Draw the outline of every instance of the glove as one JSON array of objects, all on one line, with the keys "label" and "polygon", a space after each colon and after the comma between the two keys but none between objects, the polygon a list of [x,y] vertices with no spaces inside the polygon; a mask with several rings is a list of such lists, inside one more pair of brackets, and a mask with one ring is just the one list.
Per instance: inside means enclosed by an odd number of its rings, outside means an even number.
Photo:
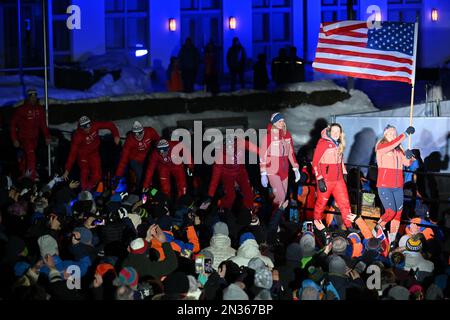
[{"label": "glove", "polygon": [[294,169],[295,177],[295,183],[296,183],[300,180],[301,176],[301,175],[298,168],[294,168],[293,171]]},{"label": "glove", "polygon": [[128,213],[126,209],[124,207],[120,207],[118,210],[119,215],[120,219],[123,219],[128,217]]},{"label": "glove", "polygon": [[189,168],[187,168],[187,175],[190,177],[194,176],[193,175],[193,173],[191,169]]},{"label": "glove", "polygon": [[201,204],[200,209],[204,210],[208,210],[206,209],[209,207],[211,203],[211,197],[209,197]]},{"label": "glove", "polygon": [[324,179],[320,179],[319,181],[318,179],[318,184],[320,192],[324,193],[325,192],[327,191],[326,183],[325,183]]},{"label": "glove", "polygon": [[265,188],[269,187],[268,186],[268,180],[267,173],[265,172],[261,172],[261,185]]},{"label": "glove", "polygon": [[415,128],[413,126],[409,126],[405,131],[408,135],[411,135],[415,133]]},{"label": "glove", "polygon": [[409,149],[408,149],[405,151],[405,155],[407,159],[410,159],[414,157],[414,156],[413,152]]}]

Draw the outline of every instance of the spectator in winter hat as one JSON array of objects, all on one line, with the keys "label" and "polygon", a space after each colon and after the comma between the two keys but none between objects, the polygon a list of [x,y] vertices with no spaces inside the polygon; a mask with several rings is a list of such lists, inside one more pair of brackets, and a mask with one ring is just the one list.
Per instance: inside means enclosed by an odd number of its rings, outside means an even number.
[{"label": "spectator in winter hat", "polygon": [[128,286],[132,289],[136,291],[139,280],[139,275],[137,271],[134,268],[130,267],[124,267],[120,272],[117,278],[114,280],[113,284],[117,286]]},{"label": "spectator in winter hat", "polygon": [[59,255],[58,245],[56,241],[52,236],[48,235],[43,235],[45,236],[41,236],[38,240],[38,243],[40,251],[41,257],[45,257],[47,255],[53,256],[55,255]]},{"label": "spectator in winter hat", "polygon": [[314,236],[311,232],[305,232],[300,240],[300,246],[302,250],[302,257],[304,258],[308,257],[312,257],[315,253],[316,242]]},{"label": "spectator in winter hat", "polygon": [[347,247],[347,241],[345,238],[338,236],[339,237],[335,237],[332,241],[332,250],[333,254],[340,255],[344,255],[346,251]]},{"label": "spectator in winter hat", "polygon": [[88,229],[84,227],[77,227],[72,232],[72,246],[70,247],[70,251],[77,260],[81,259],[87,255],[93,262],[95,260],[97,255],[97,251],[92,245],[92,241],[93,237],[92,232]]},{"label": "spectator in winter hat", "polygon": [[223,294],[223,300],[249,300],[249,298],[247,294],[239,285],[233,283],[228,286],[228,287],[224,289]]},{"label": "spectator in winter hat", "polygon": [[409,300],[409,294],[410,296],[408,289],[402,286],[394,286],[394,287],[390,289],[387,296],[395,300],[402,300],[406,301]]},{"label": "spectator in winter hat", "polygon": [[[178,266],[178,261],[174,252],[170,244],[166,240],[165,233],[156,225],[151,225],[148,229],[146,239],[138,238],[131,242],[129,248],[129,256],[123,261],[123,266],[129,266],[135,268],[141,277],[151,276],[158,279],[174,271]],[[159,261],[151,261],[148,256],[149,243],[155,238],[162,244],[162,250],[164,251],[165,257]]]},{"label": "spectator in winter hat", "polygon": [[441,288],[440,288],[435,284],[431,284],[426,291],[425,300],[442,300],[444,299],[444,295]]},{"label": "spectator in winter hat", "polygon": [[334,287],[338,294],[341,300],[346,300],[346,289],[353,287],[362,288],[366,285],[361,279],[359,274],[354,270],[349,271],[344,259],[337,255],[333,255],[330,259],[329,264],[329,280]]},{"label": "spectator in winter hat", "polygon": [[175,300],[184,299],[187,295],[190,288],[190,283],[188,278],[186,274],[182,272],[175,272],[170,274],[165,278],[163,282],[164,288],[165,298],[173,300],[174,298]]},{"label": "spectator in winter hat", "polygon": [[264,261],[265,265],[272,269],[274,265],[270,258],[262,255],[259,249],[259,246],[255,239],[250,238],[242,242],[242,243],[238,249],[236,256],[230,258],[229,260],[234,261],[239,267],[246,266],[247,268],[249,261],[253,258],[258,257]]},{"label": "spectator in winter hat", "polygon": [[213,235],[210,240],[210,246],[204,249],[212,253],[214,258],[213,269],[218,270],[219,265],[224,261],[236,255],[236,250],[231,247],[231,240],[229,237],[229,232],[227,224],[223,222],[217,222],[213,228]]},{"label": "spectator in winter hat", "polygon": [[[40,251],[41,257],[45,259],[47,256],[51,256],[56,270],[62,273],[70,266],[74,265],[79,267],[81,272],[81,276],[85,275],[88,269],[91,264],[91,260],[89,256],[85,256],[81,258],[76,261],[68,260],[62,260],[59,256],[59,252],[58,245],[56,241],[51,235],[45,235],[38,238],[38,243]],[[45,266],[40,269],[40,272],[49,275],[50,271],[51,271],[48,266]]]},{"label": "spectator in winter hat", "polygon": [[[434,262],[427,260],[423,257],[421,253],[422,249],[422,242],[419,235],[416,235],[409,238],[406,243],[406,251],[404,251],[405,263],[404,270],[409,271],[412,269],[420,272],[424,272],[431,273],[434,271]],[[421,276],[426,276],[425,274]]]}]

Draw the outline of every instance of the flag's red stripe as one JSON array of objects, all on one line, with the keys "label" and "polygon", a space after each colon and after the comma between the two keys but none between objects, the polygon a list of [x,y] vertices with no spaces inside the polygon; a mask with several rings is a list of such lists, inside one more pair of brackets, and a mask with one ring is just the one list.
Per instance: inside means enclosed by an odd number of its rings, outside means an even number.
[{"label": "flag's red stripe", "polygon": [[[366,38],[368,37],[366,33],[357,32],[351,31],[342,31],[344,32],[340,32],[337,34],[335,35],[343,36],[347,36],[359,38]],[[329,36],[329,34],[326,34],[323,29],[322,27],[320,30],[320,33],[326,36]]]},{"label": "flag's red stripe", "polygon": [[347,41],[332,39],[323,39],[323,38],[318,41],[321,43],[337,45],[355,46],[357,47],[366,48],[367,44],[368,43],[361,42],[357,42]]},{"label": "flag's red stripe", "polygon": [[335,34],[340,34],[343,32],[355,30],[362,28],[367,28],[367,23],[358,23],[360,24],[350,25],[348,26],[335,28],[330,30],[324,33],[327,35],[327,36]]},{"label": "flag's red stripe", "polygon": [[317,47],[317,52],[325,53],[329,53],[341,55],[360,57],[371,58],[376,59],[385,60],[402,63],[411,64],[412,66],[412,57],[411,59],[401,58],[396,57],[392,55],[380,54],[376,54],[360,52],[345,50],[330,48],[321,48]]},{"label": "flag's red stripe", "polygon": [[332,64],[342,66],[346,66],[362,68],[380,70],[380,71],[395,72],[404,72],[409,74],[413,74],[411,70],[405,67],[393,67],[382,65],[370,63],[362,62],[358,62],[339,60],[335,59],[321,58],[316,58],[314,62],[328,64]]},{"label": "flag's red stripe", "polygon": [[338,74],[351,77],[357,78],[361,78],[373,80],[393,81],[404,82],[410,84],[411,84],[411,79],[407,78],[408,77],[388,76],[382,76],[369,74],[359,73],[348,72],[335,70],[331,70],[318,68],[313,69],[319,72],[331,74]]}]

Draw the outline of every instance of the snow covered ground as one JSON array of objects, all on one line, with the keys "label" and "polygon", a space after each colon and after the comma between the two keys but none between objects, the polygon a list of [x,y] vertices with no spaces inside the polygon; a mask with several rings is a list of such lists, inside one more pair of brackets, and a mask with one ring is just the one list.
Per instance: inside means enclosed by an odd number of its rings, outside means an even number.
[{"label": "snow covered ground", "polygon": [[[361,91],[354,90],[350,92],[351,98],[345,101],[336,103],[329,106],[316,106],[303,104],[292,108],[277,110],[283,113],[285,117],[287,125],[293,137],[296,148],[298,148],[309,140],[309,133],[313,127],[316,120],[320,118],[324,118],[329,121],[331,116],[342,114],[377,111],[367,96]],[[141,117],[114,121],[118,127],[122,138],[131,128],[132,123],[136,120],[140,121],[144,126],[151,126],[161,133],[164,128],[176,126],[176,122],[182,120],[189,120],[240,116],[244,115],[240,112],[220,111],[215,110],[192,114],[187,113],[156,116]],[[315,91],[334,90],[345,91],[345,89],[340,87],[329,81],[319,81],[312,83],[304,83],[287,86],[282,90],[311,92]],[[248,112],[244,114],[248,117],[250,128],[259,129],[263,129],[267,127],[272,111],[261,111],[259,112]],[[76,128],[76,123],[65,123],[51,127],[70,132]],[[250,90],[243,90],[243,91],[232,93],[224,93],[221,95],[238,94],[244,94],[252,91]],[[196,93],[192,95],[198,96],[209,95],[206,93]],[[177,93],[169,93],[170,96],[177,95],[183,96],[185,94]],[[160,93],[156,95],[164,96],[167,94]]]}]

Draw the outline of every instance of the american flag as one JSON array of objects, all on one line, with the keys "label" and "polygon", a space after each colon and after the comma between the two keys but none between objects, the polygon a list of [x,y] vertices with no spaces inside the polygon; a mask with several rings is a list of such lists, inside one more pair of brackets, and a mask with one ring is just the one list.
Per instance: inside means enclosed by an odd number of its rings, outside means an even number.
[{"label": "american flag", "polygon": [[342,22],[325,23],[321,25],[318,46],[313,67],[316,71],[344,75],[357,78],[363,78],[375,80],[394,81],[406,82],[411,84],[415,75],[415,23],[380,22],[379,28],[373,27],[369,28],[368,23],[364,21],[340,21]]}]

